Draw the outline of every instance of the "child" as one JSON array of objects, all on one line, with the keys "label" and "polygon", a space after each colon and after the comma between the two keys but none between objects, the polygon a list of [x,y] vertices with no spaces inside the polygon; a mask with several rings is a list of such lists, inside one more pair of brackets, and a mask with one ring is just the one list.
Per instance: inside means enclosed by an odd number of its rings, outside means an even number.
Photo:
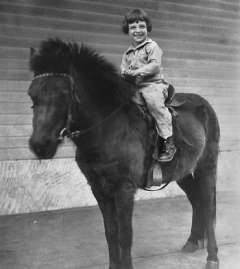
[{"label": "child", "polygon": [[143,97],[150,112],[155,119],[158,134],[163,138],[164,142],[163,152],[158,157],[159,162],[166,162],[172,160],[176,151],[172,135],[172,117],[168,109],[164,104],[168,86],[163,82],[162,65],[162,51],[156,42],[149,38],[148,34],[152,29],[151,21],[146,12],[140,9],[134,9],[126,14],[123,21],[122,29],[124,33],[129,35],[131,44],[127,50],[123,54],[121,66],[121,73],[124,78],[132,78],[138,86],[139,90],[134,97],[133,101],[139,104],[143,103],[141,100]]}]

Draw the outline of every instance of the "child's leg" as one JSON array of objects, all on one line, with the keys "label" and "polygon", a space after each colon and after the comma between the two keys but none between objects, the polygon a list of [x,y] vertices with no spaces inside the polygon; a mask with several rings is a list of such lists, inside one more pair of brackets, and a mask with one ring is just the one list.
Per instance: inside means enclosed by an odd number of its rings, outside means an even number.
[{"label": "child's leg", "polygon": [[158,134],[164,139],[171,137],[173,133],[172,128],[172,118],[171,114],[165,105],[165,97],[163,91],[164,91],[164,87],[160,84],[151,84],[141,90],[143,96],[146,102],[148,108],[151,114],[154,118],[156,121]]}]

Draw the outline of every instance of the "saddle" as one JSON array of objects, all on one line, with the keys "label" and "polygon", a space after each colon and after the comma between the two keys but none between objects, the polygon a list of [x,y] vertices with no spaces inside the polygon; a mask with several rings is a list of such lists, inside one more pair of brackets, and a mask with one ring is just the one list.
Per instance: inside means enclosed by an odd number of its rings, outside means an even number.
[{"label": "saddle", "polygon": [[[156,189],[159,190],[165,187],[169,182],[164,182],[164,181],[162,173],[161,165],[156,159],[153,154],[157,151],[156,148],[161,148],[161,145],[163,142],[162,138],[158,136],[155,126],[155,121],[149,112],[146,105],[140,105],[139,108],[140,110],[143,114],[144,119],[146,120],[149,127],[150,132],[149,130],[150,141],[154,141],[153,142],[150,152],[151,151],[152,158],[150,162],[149,168],[146,176],[146,180],[145,185],[143,188],[146,190],[150,190],[149,187],[154,186],[160,186],[164,183],[166,184],[163,187]],[[178,114],[175,108],[182,106],[185,102],[184,100],[178,100],[175,95],[175,90],[173,86],[172,85],[165,82],[168,86],[166,94],[165,105],[169,110],[172,115],[172,117],[176,117]]]}]

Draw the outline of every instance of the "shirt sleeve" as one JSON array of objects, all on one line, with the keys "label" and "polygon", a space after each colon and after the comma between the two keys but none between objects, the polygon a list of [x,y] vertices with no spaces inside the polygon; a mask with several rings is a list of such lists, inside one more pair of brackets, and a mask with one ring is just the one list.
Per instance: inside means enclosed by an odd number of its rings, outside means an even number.
[{"label": "shirt sleeve", "polygon": [[161,72],[162,58],[162,54],[163,54],[162,50],[158,45],[156,42],[152,42],[148,44],[147,44],[145,48],[147,56],[147,64],[144,65],[138,69],[138,73],[143,76],[153,75]]},{"label": "shirt sleeve", "polygon": [[162,58],[163,52],[162,50],[157,43],[153,41],[152,43],[147,44],[146,48],[146,52],[148,56],[148,61],[149,63],[155,61],[153,62],[157,62],[159,65],[160,67],[162,64]]},{"label": "shirt sleeve", "polygon": [[125,74],[123,73],[129,69],[129,67],[126,60],[126,53],[124,53],[122,57],[121,65],[120,66],[120,70],[121,74]]}]

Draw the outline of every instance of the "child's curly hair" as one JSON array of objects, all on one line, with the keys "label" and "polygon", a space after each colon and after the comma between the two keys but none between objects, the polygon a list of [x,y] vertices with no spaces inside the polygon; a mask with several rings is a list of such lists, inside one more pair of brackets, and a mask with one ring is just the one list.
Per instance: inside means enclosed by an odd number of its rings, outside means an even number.
[{"label": "child's curly hair", "polygon": [[128,34],[129,30],[128,24],[136,22],[141,21],[145,21],[147,26],[147,31],[150,32],[151,32],[152,28],[152,24],[150,19],[148,15],[144,10],[140,9],[134,9],[130,11],[124,16],[124,18],[122,24],[122,29],[123,33]]}]

